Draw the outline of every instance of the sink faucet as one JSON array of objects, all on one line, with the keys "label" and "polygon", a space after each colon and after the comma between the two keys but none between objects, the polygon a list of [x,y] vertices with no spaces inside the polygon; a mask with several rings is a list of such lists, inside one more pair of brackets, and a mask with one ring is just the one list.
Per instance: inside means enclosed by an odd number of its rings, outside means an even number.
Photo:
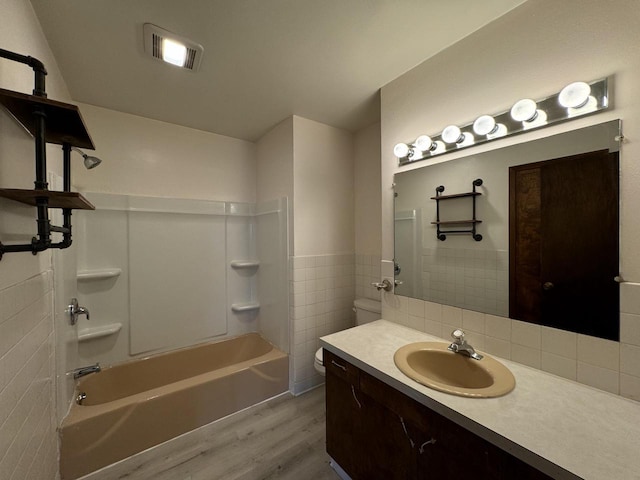
[{"label": "sink faucet", "polygon": [[101,371],[101,368],[98,362],[96,364],[84,367],[77,368],[72,371],[74,379],[77,379],[92,373],[96,373]]},{"label": "sink faucet", "polygon": [[452,333],[453,342],[449,345],[448,349],[453,352],[468,356],[476,360],[481,360],[483,357],[483,355],[476,353],[473,347],[466,342],[465,338],[465,333],[460,329],[455,329]]}]

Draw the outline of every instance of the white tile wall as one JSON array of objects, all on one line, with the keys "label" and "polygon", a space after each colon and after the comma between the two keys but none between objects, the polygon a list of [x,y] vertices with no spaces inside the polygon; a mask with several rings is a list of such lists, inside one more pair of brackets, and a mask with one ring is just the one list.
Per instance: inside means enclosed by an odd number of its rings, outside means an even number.
[{"label": "white tile wall", "polygon": [[47,480],[57,478],[57,454],[58,456],[54,394],[55,362],[54,355],[52,270],[50,270],[0,291],[0,478],[9,480],[22,479]]},{"label": "white tile wall", "polygon": [[509,359],[556,375],[620,395],[640,402],[640,299],[640,283],[621,283],[621,328],[620,343],[514,320],[501,316],[481,313],[428,301],[423,301],[387,294],[383,295],[383,318],[449,340],[451,331],[461,327],[465,329],[469,342],[477,348],[498,357]]},{"label": "white tile wall", "polygon": [[314,368],[315,351],[319,348],[319,337],[354,326],[353,302],[355,297],[355,257],[352,253],[344,255],[300,256],[290,258],[290,315],[292,352],[290,370],[292,374],[290,389],[296,395],[324,382],[324,378],[317,374]]},{"label": "white tile wall", "polygon": [[508,252],[503,250],[482,250],[449,248],[438,246],[438,248],[425,248],[422,252],[422,272],[423,298],[430,301],[441,303],[454,303],[470,310],[479,309],[485,312],[506,316],[508,312]]},{"label": "white tile wall", "polygon": [[381,273],[381,257],[378,255],[373,255],[355,254],[355,289],[356,298],[367,298],[380,301],[381,295],[371,283],[380,282],[382,278]]}]

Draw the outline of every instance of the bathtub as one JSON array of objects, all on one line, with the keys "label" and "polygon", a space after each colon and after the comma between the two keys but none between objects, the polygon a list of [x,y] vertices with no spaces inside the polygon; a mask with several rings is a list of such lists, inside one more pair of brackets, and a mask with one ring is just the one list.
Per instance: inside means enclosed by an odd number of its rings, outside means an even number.
[{"label": "bathtub", "polygon": [[82,392],[87,394],[81,405],[74,403],[60,430],[60,471],[62,480],[75,479],[177,436],[288,390],[288,356],[255,333],[242,336],[157,355],[117,365],[84,377],[78,381],[76,394]]}]

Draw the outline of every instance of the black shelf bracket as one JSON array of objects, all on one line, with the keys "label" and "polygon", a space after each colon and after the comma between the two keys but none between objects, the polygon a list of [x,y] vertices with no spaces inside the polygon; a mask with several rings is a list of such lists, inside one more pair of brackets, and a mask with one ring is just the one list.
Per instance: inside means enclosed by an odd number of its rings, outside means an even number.
[{"label": "black shelf bracket", "polygon": [[[35,188],[32,192],[33,202],[37,210],[37,236],[33,236],[31,243],[5,245],[0,242],[0,261],[5,253],[16,252],[30,252],[34,255],[50,248],[68,248],[71,244],[71,208],[62,207],[63,219],[63,227],[52,226],[49,217],[49,208],[58,208],[50,205],[50,194],[55,192],[48,191],[46,150],[47,136],[47,120],[47,104],[60,103],[46,100],[45,79],[47,72],[43,63],[37,59],[6,50],[0,48],[0,57],[27,65],[34,70],[34,83],[33,96],[23,101],[21,105],[28,105],[31,114],[30,118],[32,130],[35,144]],[[63,192],[71,192],[70,168],[71,143],[62,142],[63,158]],[[51,242],[51,232],[62,234],[62,242]],[[15,92],[4,91],[10,94],[28,96]],[[17,120],[25,126],[24,121],[15,116]]]},{"label": "black shelf bracket", "polygon": [[[446,241],[447,235],[458,234],[470,234],[475,241],[481,241],[483,237],[478,233],[476,228],[478,223],[483,223],[476,218],[476,197],[482,194],[475,189],[483,184],[483,180],[479,178],[472,181],[472,191],[462,193],[447,195],[443,195],[445,188],[442,184],[436,188],[436,195],[430,198],[436,201],[436,221],[431,223],[437,226],[437,238],[441,241]],[[440,217],[440,202],[446,200],[470,197],[472,201],[472,214],[471,219],[465,220],[452,220],[442,221]],[[462,226],[469,225],[468,229],[444,230],[440,227],[445,225],[453,226],[458,225]]]}]

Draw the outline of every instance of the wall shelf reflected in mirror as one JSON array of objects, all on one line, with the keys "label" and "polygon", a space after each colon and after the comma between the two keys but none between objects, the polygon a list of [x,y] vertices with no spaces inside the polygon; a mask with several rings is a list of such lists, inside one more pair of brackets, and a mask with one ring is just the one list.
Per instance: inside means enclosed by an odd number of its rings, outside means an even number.
[{"label": "wall shelf reflected in mirror", "polygon": [[[483,193],[476,191],[476,188],[482,186],[483,182],[479,177],[472,182],[472,191],[454,194],[450,194],[442,195],[445,190],[445,186],[441,185],[436,188],[436,195],[430,198],[436,201],[436,220],[430,223],[437,226],[436,237],[441,241],[445,241],[448,235],[460,235],[469,234],[476,241],[482,241],[482,235],[476,232],[477,225],[483,221],[476,218],[476,198]],[[471,201],[471,216],[466,220],[441,220],[441,209],[440,202],[447,200],[462,199],[468,197]],[[442,230],[443,226],[449,229]]]}]

